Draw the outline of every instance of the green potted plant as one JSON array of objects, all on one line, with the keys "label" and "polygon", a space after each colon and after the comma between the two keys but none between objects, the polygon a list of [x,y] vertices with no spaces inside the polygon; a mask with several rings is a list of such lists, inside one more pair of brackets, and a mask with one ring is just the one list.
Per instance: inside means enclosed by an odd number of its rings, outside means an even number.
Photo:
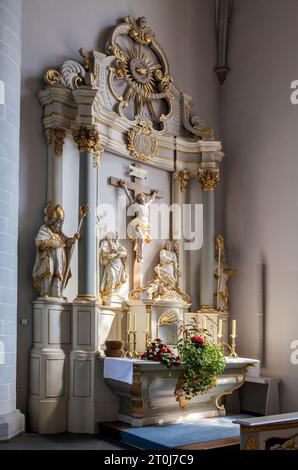
[{"label": "green potted plant", "polygon": [[176,388],[176,392],[177,400],[181,403],[185,403],[185,400],[188,400],[207,391],[216,385],[217,381],[216,377],[224,371],[226,362],[220,346],[213,342],[207,340],[205,332],[200,333],[192,328],[188,329],[182,327],[183,331],[178,346],[179,354],[184,367]]}]

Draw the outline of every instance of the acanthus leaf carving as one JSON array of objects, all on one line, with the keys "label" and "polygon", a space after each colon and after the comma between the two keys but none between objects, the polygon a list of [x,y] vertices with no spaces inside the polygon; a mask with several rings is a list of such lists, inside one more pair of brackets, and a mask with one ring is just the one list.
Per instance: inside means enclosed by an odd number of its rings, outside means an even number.
[{"label": "acanthus leaf carving", "polygon": [[59,71],[55,69],[47,69],[44,75],[44,79],[47,85],[52,86],[61,86],[67,88],[71,90],[78,88],[85,84],[86,71],[82,65],[76,61],[69,59],[64,62],[61,66]]},{"label": "acanthus leaf carving", "polygon": [[78,149],[80,153],[84,152],[88,152],[93,154],[94,159],[93,163],[94,163],[93,167],[97,167],[103,155],[104,151],[104,147],[101,141],[99,131],[95,128],[91,128],[81,127],[77,129],[73,129],[72,133],[74,141],[77,145]]}]

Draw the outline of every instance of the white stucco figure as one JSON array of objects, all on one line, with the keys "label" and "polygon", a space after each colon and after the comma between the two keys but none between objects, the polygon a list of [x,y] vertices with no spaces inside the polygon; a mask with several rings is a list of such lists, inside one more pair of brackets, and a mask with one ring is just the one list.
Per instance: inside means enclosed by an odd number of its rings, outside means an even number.
[{"label": "white stucco figure", "polygon": [[190,303],[190,297],[179,288],[179,283],[180,271],[177,256],[177,244],[175,240],[167,240],[165,243],[164,248],[160,250],[160,262],[154,269],[157,275],[155,279],[148,282],[146,286],[135,289],[130,293],[129,298],[133,300],[141,299],[158,300],[173,302],[181,301],[185,303]]},{"label": "white stucco figure", "polygon": [[160,262],[154,269],[158,276],[167,286],[172,287],[177,287],[180,274],[177,257],[176,253],[174,252],[173,243],[171,240],[167,240],[164,247],[160,252]]},{"label": "white stucco figure", "polygon": [[136,259],[139,263],[143,262],[143,256],[144,244],[149,244],[152,240],[150,236],[150,225],[149,220],[150,214],[149,209],[155,198],[158,191],[156,188],[148,199],[144,193],[137,193],[134,200],[132,196],[131,196],[124,180],[120,180],[119,184],[125,191],[130,203],[130,213],[134,213],[135,217],[129,224],[127,229],[129,238],[134,241],[134,248],[136,255]]},{"label": "white stucco figure", "polygon": [[109,232],[105,239],[101,241],[99,251],[99,259],[100,263],[104,268],[104,272],[100,289],[101,298],[106,302],[112,295],[118,293],[122,285],[126,282],[127,278],[126,266],[127,254],[125,247],[121,245],[118,239],[118,232]]},{"label": "white stucco figure", "polygon": [[[55,207],[48,204],[45,210],[45,224],[41,226],[35,240],[35,245],[37,250],[36,254],[36,258],[33,270],[33,280],[34,286],[39,292],[41,297],[62,297],[62,289],[64,278],[66,274],[68,266],[68,260],[70,249],[75,242],[79,237],[78,233],[73,237],[67,237],[62,231],[64,220],[64,211],[62,207],[58,205]],[[69,270],[65,285],[71,276]]]}]

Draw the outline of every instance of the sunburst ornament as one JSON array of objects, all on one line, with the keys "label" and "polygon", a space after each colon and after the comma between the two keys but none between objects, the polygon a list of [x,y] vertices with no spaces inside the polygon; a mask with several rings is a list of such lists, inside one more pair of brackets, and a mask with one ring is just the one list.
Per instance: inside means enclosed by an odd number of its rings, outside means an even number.
[{"label": "sunburst ornament", "polygon": [[171,85],[172,80],[166,58],[156,40],[154,34],[147,24],[145,18],[137,18],[127,17],[112,32],[108,44],[108,52],[115,57],[110,69],[110,86],[114,96],[118,102],[117,111],[123,116],[133,122],[138,114],[144,121],[151,121],[156,128],[160,128],[162,122],[168,118],[172,111],[172,104]]}]

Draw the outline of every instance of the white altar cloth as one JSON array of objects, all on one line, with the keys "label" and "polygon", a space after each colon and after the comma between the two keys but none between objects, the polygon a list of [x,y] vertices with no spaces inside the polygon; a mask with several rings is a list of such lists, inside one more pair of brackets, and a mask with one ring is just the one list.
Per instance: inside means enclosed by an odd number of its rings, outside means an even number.
[{"label": "white altar cloth", "polygon": [[146,360],[142,360],[134,359],[134,360],[123,358],[118,358],[106,357],[104,360],[104,378],[107,378],[130,384],[134,383],[133,382],[133,365],[140,363],[148,363],[158,364],[155,362]]}]

